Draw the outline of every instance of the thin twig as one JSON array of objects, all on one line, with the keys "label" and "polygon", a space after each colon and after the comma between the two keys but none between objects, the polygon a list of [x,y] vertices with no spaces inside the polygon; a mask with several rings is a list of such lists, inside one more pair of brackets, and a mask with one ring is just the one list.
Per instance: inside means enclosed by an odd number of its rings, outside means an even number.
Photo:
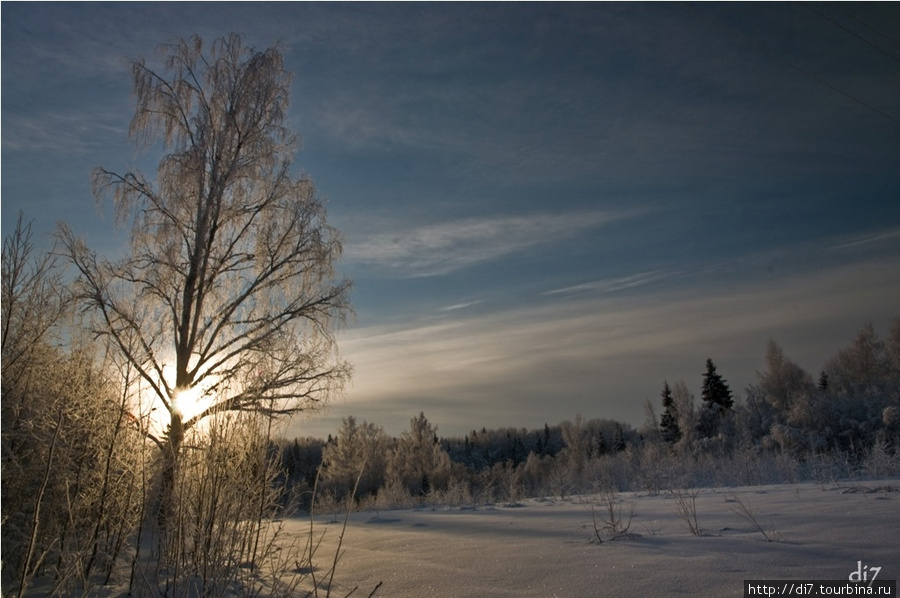
[{"label": "thin twig", "polygon": [[364,461],[361,467],[348,501],[348,504],[340,534],[338,540],[338,544],[335,553],[326,588],[326,598],[330,597],[333,580],[341,554],[340,551],[352,508],[353,503],[358,487],[359,483],[364,472],[367,463]]},{"label": "thin twig", "polygon": [[732,494],[731,497],[734,502],[737,503],[737,506],[732,505],[731,510],[752,524],[763,536],[767,542],[773,542],[777,540],[777,533],[775,532],[770,536],[758,521],[749,503],[740,498],[736,494]]}]

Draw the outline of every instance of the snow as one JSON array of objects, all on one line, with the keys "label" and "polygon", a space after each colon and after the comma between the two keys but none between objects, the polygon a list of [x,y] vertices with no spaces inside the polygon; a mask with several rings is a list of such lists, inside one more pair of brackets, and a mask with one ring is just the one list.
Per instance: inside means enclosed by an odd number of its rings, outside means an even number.
[{"label": "snow", "polygon": [[[382,581],[376,596],[394,597],[527,596],[742,596],[744,579],[801,579],[846,580],[859,564],[882,567],[878,580],[900,578],[900,480],[822,484],[808,483],[746,487],[701,489],[695,502],[701,536],[692,535],[676,509],[672,494],[619,493],[625,518],[633,502],[635,515],[625,536],[596,543],[589,503],[599,497],[579,496],[564,499],[531,499],[512,505],[490,505],[476,509],[441,507],[351,514],[332,591],[341,597],[358,585],[355,595],[367,596]],[[320,564],[332,559],[343,517],[317,519],[318,533],[325,533],[317,558]],[[300,538],[308,533],[309,520],[297,519],[289,523],[288,531]],[[743,503],[773,542],[767,540],[752,521],[738,512]]]}]

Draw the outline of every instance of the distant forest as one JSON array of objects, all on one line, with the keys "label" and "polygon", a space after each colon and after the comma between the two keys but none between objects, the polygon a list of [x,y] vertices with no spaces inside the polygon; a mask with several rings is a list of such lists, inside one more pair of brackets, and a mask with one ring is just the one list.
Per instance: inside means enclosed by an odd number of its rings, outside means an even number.
[{"label": "distant forest", "polygon": [[789,358],[775,341],[769,341],[756,382],[736,396],[712,359],[707,360],[699,397],[694,396],[685,381],[660,381],[660,399],[645,404],[646,421],[640,428],[608,419],[586,419],[581,417],[531,430],[522,428],[475,429],[462,437],[440,437],[423,412],[411,419],[409,429],[397,438],[388,436],[379,425],[347,417],[335,435],[326,439],[300,438],[280,443],[284,480],[307,509],[315,487],[316,510],[340,509],[350,497],[362,508],[387,508],[428,502],[465,505],[602,490],[659,492],[665,489],[704,485],[743,485],[843,478],[876,477],[900,474],[900,318],[894,320],[886,340],[879,337],[871,324],[863,327],[850,345],[837,351],[814,375]]}]

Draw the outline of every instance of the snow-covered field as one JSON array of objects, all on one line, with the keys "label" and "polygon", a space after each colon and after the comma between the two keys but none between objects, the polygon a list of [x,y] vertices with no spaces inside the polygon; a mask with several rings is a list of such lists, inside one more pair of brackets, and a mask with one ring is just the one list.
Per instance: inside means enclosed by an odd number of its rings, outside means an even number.
[{"label": "snow-covered field", "polygon": [[[354,596],[366,596],[382,581],[376,596],[396,598],[430,596],[456,597],[483,596],[547,597],[614,596],[741,596],[745,579],[846,579],[861,567],[881,567],[878,580],[900,578],[900,480],[879,481],[820,484],[806,483],[750,487],[701,489],[695,500],[700,535],[693,535],[677,510],[677,500],[670,494],[619,493],[624,524],[633,502],[634,516],[627,535],[597,544],[589,502],[600,503],[596,497],[527,500],[515,505],[489,505],[476,509],[438,507],[352,514],[344,537],[344,552],[333,584],[333,595],[344,595],[358,585]],[[320,564],[330,558],[342,525],[322,517],[317,529],[325,534],[318,556]],[[304,536],[310,522],[299,519],[289,523],[291,533]],[[742,506],[751,511],[759,525],[773,541],[768,541],[749,517],[740,513]],[[595,507],[598,522],[602,524],[604,513]]]}]

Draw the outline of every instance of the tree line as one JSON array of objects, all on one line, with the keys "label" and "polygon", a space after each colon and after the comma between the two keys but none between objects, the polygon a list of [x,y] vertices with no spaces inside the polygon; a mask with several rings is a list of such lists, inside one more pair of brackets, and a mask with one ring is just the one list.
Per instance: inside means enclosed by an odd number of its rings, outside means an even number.
[{"label": "tree line", "polygon": [[421,412],[399,438],[389,437],[379,425],[347,417],[336,434],[325,440],[309,438],[280,442],[284,475],[291,486],[309,497],[317,486],[321,509],[335,508],[351,497],[358,505],[407,505],[429,500],[459,504],[537,496],[589,491],[600,485],[606,489],[659,491],[663,486],[729,483],[747,484],[868,475],[900,474],[900,317],[894,321],[885,340],[878,337],[871,323],[864,326],[850,345],[834,353],[815,377],[786,356],[776,341],[769,341],[757,379],[737,397],[711,358],[706,361],[698,402],[685,381],[663,382],[659,402],[646,402],[646,421],[638,428],[614,420],[577,418],[537,429],[506,428],[473,430],[461,437],[439,437],[437,428]]}]

